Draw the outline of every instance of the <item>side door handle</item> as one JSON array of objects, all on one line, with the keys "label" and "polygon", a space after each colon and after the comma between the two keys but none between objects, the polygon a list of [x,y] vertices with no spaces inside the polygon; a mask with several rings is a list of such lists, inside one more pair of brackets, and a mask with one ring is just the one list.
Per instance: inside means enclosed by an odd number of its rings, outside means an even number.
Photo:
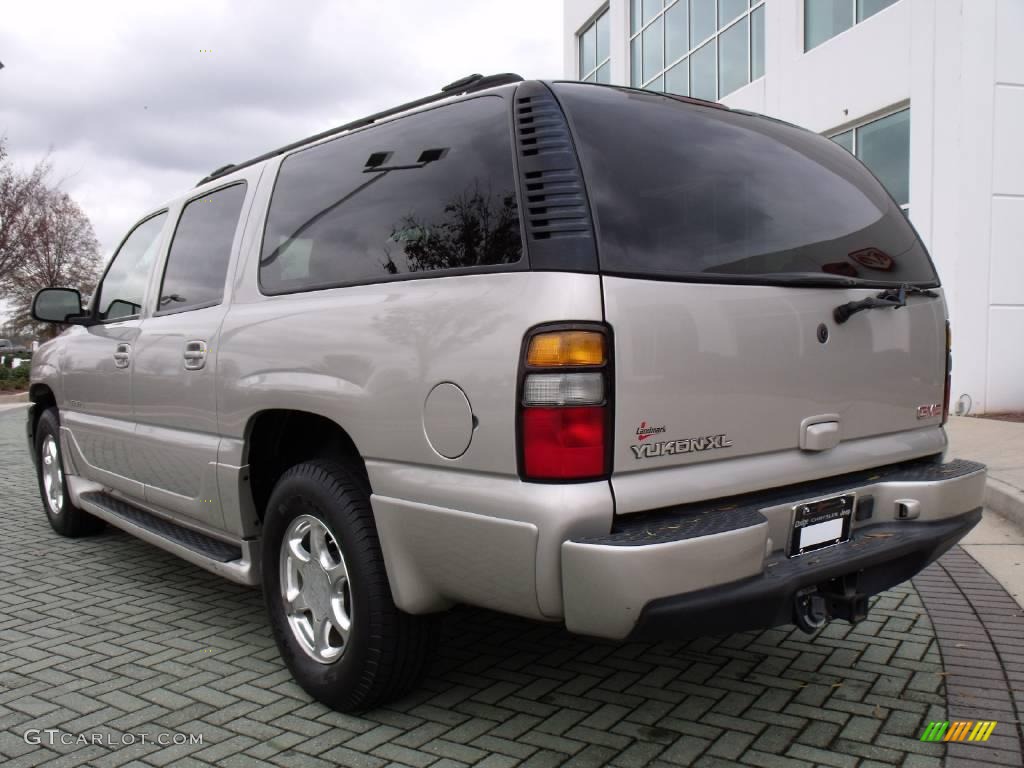
[{"label": "side door handle", "polygon": [[185,362],[184,366],[186,370],[201,370],[205,365],[207,353],[207,345],[205,341],[199,340],[192,340],[185,343],[184,358]]},{"label": "side door handle", "polygon": [[127,343],[118,343],[115,349],[114,356],[115,366],[118,368],[126,368],[129,366],[130,360],[131,345]]}]

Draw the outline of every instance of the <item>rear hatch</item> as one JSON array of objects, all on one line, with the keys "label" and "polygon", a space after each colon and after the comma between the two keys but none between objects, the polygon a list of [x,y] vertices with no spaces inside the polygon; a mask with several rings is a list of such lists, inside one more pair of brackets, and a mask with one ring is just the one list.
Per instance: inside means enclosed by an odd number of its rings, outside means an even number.
[{"label": "rear hatch", "polygon": [[[904,214],[869,171],[842,148],[827,139],[779,121],[634,90],[563,83],[553,86],[570,122],[587,187],[598,244],[606,316],[615,336],[615,367],[613,484],[619,513],[795,483],[935,453],[945,445],[940,429],[946,372],[946,314],[934,266]],[[835,308],[904,285],[931,290],[932,295],[908,294],[905,307],[862,310],[840,324],[834,318]]]}]

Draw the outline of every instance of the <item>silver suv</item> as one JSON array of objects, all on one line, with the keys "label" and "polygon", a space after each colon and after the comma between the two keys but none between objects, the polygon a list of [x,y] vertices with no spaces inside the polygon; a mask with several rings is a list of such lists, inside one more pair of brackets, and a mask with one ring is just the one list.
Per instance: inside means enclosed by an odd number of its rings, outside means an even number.
[{"label": "silver suv", "polygon": [[134,226],[115,253],[86,311],[74,290],[46,289],[34,301],[36,318],[72,326],[33,358],[28,435],[50,524],[63,536],[80,536],[108,523],[233,581],[262,587],[280,653],[303,689],[341,711],[366,708],[409,691],[426,667],[439,613],[459,602],[565,625],[572,632],[619,640],[710,635],[793,622],[811,632],[831,619],[862,620],[873,595],[909,578],[965,535],[980,518],[985,468],[962,459],[944,463],[950,363],[946,308],[933,263],[903,213],[868,170],[837,144],[795,126],[718,105],[634,89],[500,76],[466,78],[431,96],[217,171]]}]

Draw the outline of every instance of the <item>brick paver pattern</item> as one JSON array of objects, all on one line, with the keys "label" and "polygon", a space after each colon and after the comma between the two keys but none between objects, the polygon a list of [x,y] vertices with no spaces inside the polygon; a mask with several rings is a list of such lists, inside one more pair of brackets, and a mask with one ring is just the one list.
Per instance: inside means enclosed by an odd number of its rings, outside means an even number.
[{"label": "brick paver pattern", "polygon": [[[510,768],[514,766],[771,766],[940,766],[946,747],[918,740],[928,721],[948,719],[940,655],[933,628],[912,585],[904,585],[877,598],[870,619],[853,628],[836,621],[813,639],[790,627],[682,643],[614,644],[573,637],[558,627],[462,608],[447,615],[437,661],[421,690],[391,706],[357,716],[338,714],[314,702],[297,687],[280,661],[265,620],[260,592],[235,586],[116,530],[78,541],[58,538],[46,523],[24,442],[23,411],[0,413],[0,461],[4,499],[0,512],[0,751],[5,768],[36,765],[380,766]],[[57,729],[68,735],[101,733],[114,745],[27,744],[22,734],[28,729]],[[119,743],[124,734],[201,733],[203,744]]]}]

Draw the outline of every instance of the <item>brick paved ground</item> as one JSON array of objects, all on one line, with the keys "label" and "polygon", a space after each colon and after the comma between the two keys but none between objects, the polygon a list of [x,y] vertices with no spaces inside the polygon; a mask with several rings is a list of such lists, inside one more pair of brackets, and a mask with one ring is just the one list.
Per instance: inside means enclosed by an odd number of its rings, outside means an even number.
[{"label": "brick paved ground", "polygon": [[[338,714],[310,701],[281,665],[264,619],[259,593],[230,584],[115,530],[79,542],[61,539],[46,524],[23,443],[23,411],[0,413],[0,480],[4,495],[0,521],[0,752],[5,768],[33,765],[381,766],[510,768],[514,766],[605,765],[638,768],[648,765],[855,766],[902,765],[915,768],[940,765],[945,747],[916,740],[928,721],[947,719],[943,671],[936,636],[917,592],[908,584],[878,598],[871,619],[853,629],[838,621],[812,640],[791,628],[676,644],[610,644],[575,638],[554,627],[475,610],[457,610],[447,617],[440,656],[422,690],[392,706],[357,717]],[[26,744],[22,734],[32,728],[121,739],[123,734],[201,733],[203,744],[163,747],[153,743],[123,746]]]},{"label": "brick paved ground", "polygon": [[1001,723],[985,745],[953,744],[949,746],[947,767],[998,765],[1018,767],[1023,765],[1022,748],[1024,733],[1021,722],[1024,711],[1024,613],[1011,596],[962,549],[956,548],[913,580],[936,626],[941,653],[945,663],[949,720],[996,720]]}]

